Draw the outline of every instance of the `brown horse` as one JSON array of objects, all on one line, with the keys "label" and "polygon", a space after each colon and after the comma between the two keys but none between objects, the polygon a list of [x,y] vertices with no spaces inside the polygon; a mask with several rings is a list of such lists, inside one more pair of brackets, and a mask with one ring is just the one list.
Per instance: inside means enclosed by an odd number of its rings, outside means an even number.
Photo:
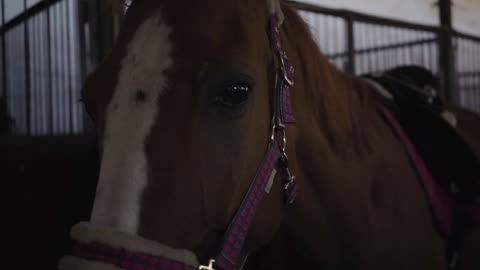
[{"label": "brown horse", "polygon": [[[85,86],[85,101],[96,122],[102,150],[101,170],[90,224],[77,227],[72,232],[74,238],[82,243],[79,258],[67,257],[60,266],[66,269],[148,269],[134,266],[161,261],[165,269],[241,269],[248,253],[257,251],[245,268],[272,269],[447,269],[445,242],[436,225],[420,181],[402,144],[379,112],[377,94],[364,82],[338,70],[321,54],[306,25],[293,9],[277,0],[205,0],[201,1],[135,0],[129,8],[120,34],[110,54],[87,80]],[[258,177],[267,179],[264,196],[250,226],[246,228],[246,241],[241,243],[240,263],[227,257],[222,247],[238,217],[242,220],[244,201],[255,188],[251,182]],[[277,18],[280,23],[281,44],[295,70],[295,82],[290,88],[291,104],[297,123],[273,129],[276,142],[272,142],[272,117],[277,105],[275,97],[278,85],[291,86],[290,70],[283,53],[278,57],[274,40]],[[275,145],[284,145],[282,138],[286,138],[286,153],[279,160],[283,167],[272,170],[268,167],[270,154],[276,158]],[[285,189],[290,190],[293,180],[288,173],[295,174],[300,191],[293,204],[285,205]],[[210,261],[220,248],[222,262]],[[268,166],[267,175],[257,169]]]}]

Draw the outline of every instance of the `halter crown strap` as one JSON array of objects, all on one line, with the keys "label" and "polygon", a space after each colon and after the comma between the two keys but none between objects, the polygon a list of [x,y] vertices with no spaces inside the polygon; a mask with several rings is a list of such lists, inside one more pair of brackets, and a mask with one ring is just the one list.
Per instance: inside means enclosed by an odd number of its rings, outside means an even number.
[{"label": "halter crown strap", "polygon": [[261,164],[253,182],[242,203],[231,223],[226,233],[221,250],[216,259],[216,266],[225,270],[236,269],[243,264],[244,261],[249,252],[245,252],[244,247],[245,241],[252,224],[255,214],[266,191],[267,184],[275,174],[276,169],[278,165],[281,154],[278,145],[270,145],[268,152]]},{"label": "halter crown strap", "polygon": [[275,116],[274,114],[276,128],[284,128],[284,124],[296,123],[291,105],[290,89],[294,84],[294,67],[289,61],[285,52],[282,47],[278,15],[276,14],[271,15],[269,24],[270,30],[270,38],[273,51],[279,57],[280,71],[277,71],[275,82]]}]

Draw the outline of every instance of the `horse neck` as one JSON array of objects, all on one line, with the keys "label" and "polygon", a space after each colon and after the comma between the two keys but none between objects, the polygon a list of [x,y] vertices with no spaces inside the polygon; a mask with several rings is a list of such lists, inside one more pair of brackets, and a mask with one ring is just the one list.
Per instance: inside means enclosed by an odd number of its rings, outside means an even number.
[{"label": "horse neck", "polygon": [[299,118],[305,120],[303,127],[300,120],[298,128],[310,133],[317,131],[316,136],[319,140],[323,138],[329,151],[336,155],[356,157],[370,151],[374,140],[375,121],[371,121],[376,113],[372,93],[367,85],[361,80],[339,70],[321,53],[306,24],[293,9],[286,7],[284,9],[286,18],[284,28],[287,48],[296,68],[296,85],[292,90],[292,95],[296,95],[297,108],[302,108],[301,112],[295,112]]},{"label": "horse neck", "polygon": [[[385,125],[377,111],[373,92],[366,83],[337,69],[320,51],[305,23],[294,10],[284,6],[285,18],[283,29],[284,45],[295,69],[295,85],[291,90],[293,110],[298,123],[294,126],[287,126],[290,162],[300,188],[298,198],[288,211],[282,227],[277,236],[282,247],[297,245],[301,251],[294,255],[288,248],[276,252],[274,257],[283,259],[282,266],[303,264],[296,268],[309,269],[318,268],[316,258],[320,251],[333,251],[340,247],[341,239],[336,239],[335,229],[323,220],[327,214],[337,213],[334,194],[338,194],[339,190],[351,190],[350,183],[355,180],[371,179],[372,172],[368,167],[381,156],[373,154],[382,151],[373,144],[385,141]],[[324,243],[311,242],[312,236],[321,234],[326,237]],[[349,212],[348,219],[353,220],[356,216]],[[328,247],[322,250],[326,242]]]}]

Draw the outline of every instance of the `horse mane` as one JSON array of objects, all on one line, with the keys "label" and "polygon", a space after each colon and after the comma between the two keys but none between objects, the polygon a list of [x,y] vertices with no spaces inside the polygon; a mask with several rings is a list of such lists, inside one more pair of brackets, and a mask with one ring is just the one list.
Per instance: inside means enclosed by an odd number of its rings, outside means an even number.
[{"label": "horse mane", "polygon": [[[306,97],[305,102],[314,102],[310,106],[315,109],[316,120],[334,152],[343,155],[347,155],[352,151],[358,154],[364,154],[371,151],[374,143],[378,138],[376,130],[380,122],[371,120],[379,119],[376,113],[373,94],[368,85],[360,79],[339,70],[322,54],[307,24],[294,9],[284,2],[283,9],[285,16],[284,27],[289,44],[294,50],[299,59],[300,66],[296,68],[297,72],[297,81],[300,80],[304,83],[302,91],[306,91]],[[301,91],[295,89],[292,91]]]}]

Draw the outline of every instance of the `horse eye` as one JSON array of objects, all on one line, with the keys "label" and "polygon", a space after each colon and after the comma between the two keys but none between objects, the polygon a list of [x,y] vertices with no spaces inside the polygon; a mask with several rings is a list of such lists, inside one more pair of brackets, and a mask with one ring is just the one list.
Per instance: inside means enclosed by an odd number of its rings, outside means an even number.
[{"label": "horse eye", "polygon": [[251,87],[247,84],[236,84],[234,85],[227,86],[219,96],[215,98],[215,103],[223,106],[229,108],[233,108],[245,104],[249,96],[251,91]]}]

